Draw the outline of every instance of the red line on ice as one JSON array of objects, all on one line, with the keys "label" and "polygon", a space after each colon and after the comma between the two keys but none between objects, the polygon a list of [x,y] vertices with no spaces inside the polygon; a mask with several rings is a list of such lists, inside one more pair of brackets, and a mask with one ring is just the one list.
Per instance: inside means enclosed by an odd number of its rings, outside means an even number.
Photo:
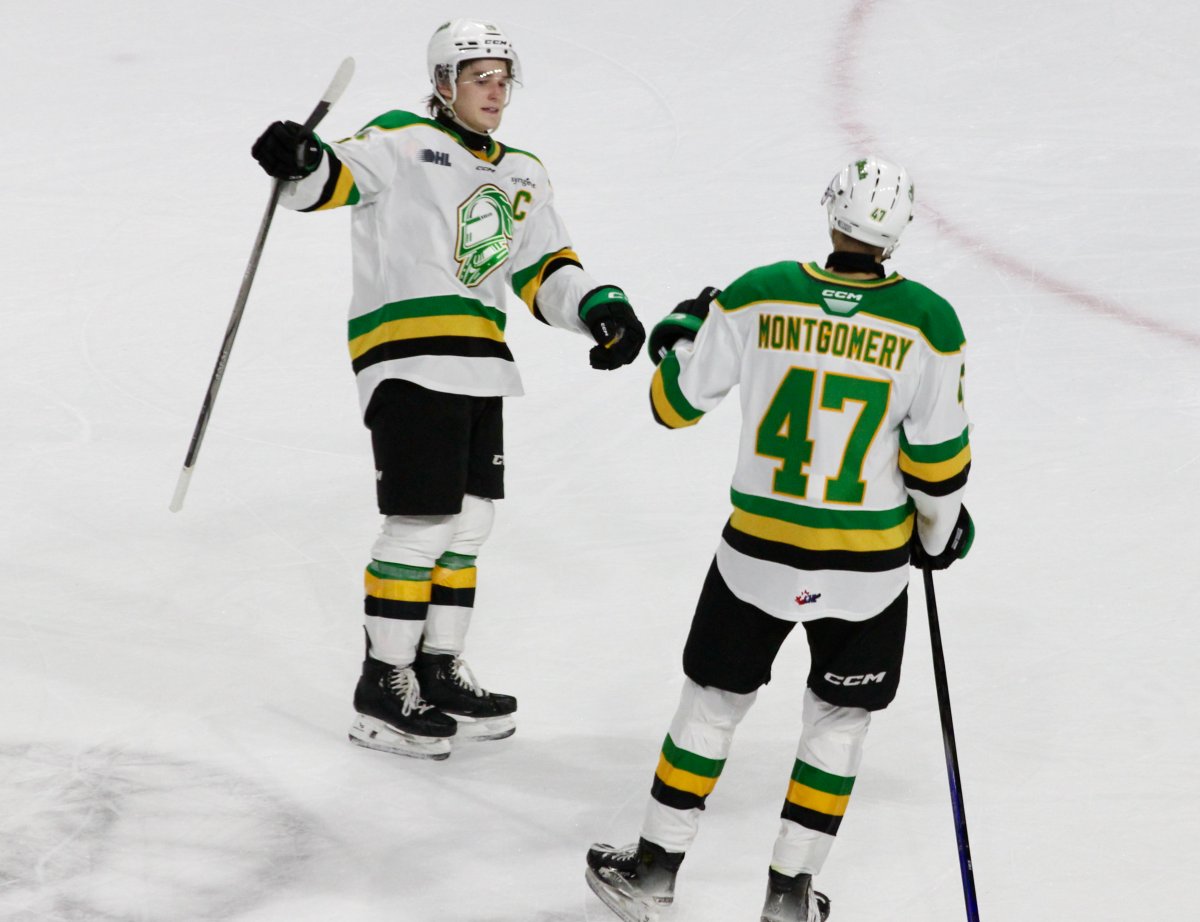
[{"label": "red line on ice", "polygon": [[[1114,300],[1104,297],[1065,280],[1053,277],[1029,264],[996,249],[984,239],[964,229],[932,207],[922,204],[921,209],[931,215],[938,230],[944,236],[970,250],[992,266],[1041,290],[1062,298],[1095,314],[1200,348],[1200,333],[1180,328],[1135,311]],[[869,129],[857,116],[858,86],[856,65],[860,59],[859,51],[868,21],[876,5],[876,0],[856,0],[847,16],[840,38],[836,63],[830,82],[834,90],[835,110],[842,114],[838,125],[855,149],[876,151],[879,147]]]}]

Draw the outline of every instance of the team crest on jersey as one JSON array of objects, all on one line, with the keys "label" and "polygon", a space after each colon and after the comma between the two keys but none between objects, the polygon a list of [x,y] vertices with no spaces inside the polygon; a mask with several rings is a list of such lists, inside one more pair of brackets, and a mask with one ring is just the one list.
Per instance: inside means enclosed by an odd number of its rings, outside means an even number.
[{"label": "team crest on jersey", "polygon": [[509,258],[510,252],[509,243],[512,239],[514,218],[513,206],[503,191],[495,185],[487,184],[476,190],[471,197],[458,207],[458,222],[455,258],[459,265],[457,276],[468,288],[476,287]]},{"label": "team crest on jersey", "polygon": [[821,597],[821,593],[813,593],[807,590],[803,590],[795,599],[796,604],[801,606],[817,602]]}]

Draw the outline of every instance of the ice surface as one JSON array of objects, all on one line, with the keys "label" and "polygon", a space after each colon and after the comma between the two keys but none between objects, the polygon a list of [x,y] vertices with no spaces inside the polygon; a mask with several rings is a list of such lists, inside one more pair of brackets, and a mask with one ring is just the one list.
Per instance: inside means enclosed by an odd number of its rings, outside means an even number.
[{"label": "ice surface", "polygon": [[[587,342],[536,324],[513,298],[509,334],[529,395],[507,406],[509,492],[484,555],[469,661],[484,683],[521,699],[518,735],[433,765],[361,750],[345,741],[360,650],[361,571],[376,530],[368,437],[359,423],[343,337],[349,278],[347,213],[277,216],[183,513],[166,511],[269,188],[248,147],[268,121],[306,115],[344,55],[356,57],[357,76],[323,127],[341,137],[384,110],[421,104],[426,37],[442,19],[465,12],[498,17],[520,49],[526,75],[498,137],[542,157],[585,265],[626,288],[644,319],[758,264],[828,252],[820,195],[831,173],[865,146],[910,166],[921,204],[894,265],[955,302],[969,336],[968,395],[975,462],[968,502],[980,532],[970,560],[939,578],[939,598],[982,917],[1034,921],[1188,918],[1198,860],[1197,499],[1200,495],[1200,324],[1195,262],[1200,243],[1198,7],[1176,0],[1155,4],[869,2],[508,2],[472,11],[380,2],[62,2],[5,6],[0,41],[5,73],[3,276],[0,682],[0,916],[11,920],[597,922],[607,917],[582,880],[586,845],[636,836],[659,745],[678,696],[681,640],[726,511],[738,411],[730,402],[689,432],[658,430],[645,408],[649,363],[606,375],[587,368]],[[840,920],[962,919],[962,901],[920,588],[914,587],[906,676],[896,705],[876,718],[851,808],[821,882]],[[702,922],[755,917],[793,755],[807,652],[791,643],[743,727],[680,879],[677,919]]]}]

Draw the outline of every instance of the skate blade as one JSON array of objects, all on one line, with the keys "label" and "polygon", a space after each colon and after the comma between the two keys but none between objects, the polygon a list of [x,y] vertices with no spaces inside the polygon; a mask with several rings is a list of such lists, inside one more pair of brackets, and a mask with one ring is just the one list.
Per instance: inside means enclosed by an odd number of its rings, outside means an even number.
[{"label": "skate blade", "polygon": [[365,748],[409,757],[436,760],[443,760],[449,757],[451,750],[450,738],[423,737],[401,731],[380,720],[359,714],[356,717],[348,734],[350,741]]},{"label": "skate blade", "polygon": [[453,739],[457,742],[479,742],[503,739],[513,736],[516,729],[515,718],[510,715],[488,718],[474,718],[461,716],[448,712],[458,723],[457,731]]},{"label": "skate blade", "polygon": [[605,906],[625,922],[657,922],[661,917],[661,910],[670,908],[670,904],[657,904],[651,905],[618,891],[607,882],[593,869],[588,868],[585,873],[587,884]]}]

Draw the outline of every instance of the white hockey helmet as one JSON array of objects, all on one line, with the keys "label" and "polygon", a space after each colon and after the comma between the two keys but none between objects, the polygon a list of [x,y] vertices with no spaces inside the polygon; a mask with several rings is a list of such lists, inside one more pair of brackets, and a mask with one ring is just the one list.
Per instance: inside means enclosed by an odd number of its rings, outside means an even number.
[{"label": "white hockey helmet", "polygon": [[[469,61],[483,58],[509,61],[511,81],[520,84],[521,76],[519,59],[507,35],[495,24],[475,19],[457,19],[446,22],[436,30],[430,40],[427,51],[427,67],[434,95],[448,106],[452,106],[457,96],[456,81],[461,65]],[[439,89],[439,82],[451,86],[451,99],[444,99]]]},{"label": "white hockey helmet", "polygon": [[851,162],[832,178],[820,203],[826,206],[830,228],[858,241],[883,248],[885,258],[892,252],[912,217],[914,202],[914,185],[906,169],[900,165],[872,156],[867,156]]}]

